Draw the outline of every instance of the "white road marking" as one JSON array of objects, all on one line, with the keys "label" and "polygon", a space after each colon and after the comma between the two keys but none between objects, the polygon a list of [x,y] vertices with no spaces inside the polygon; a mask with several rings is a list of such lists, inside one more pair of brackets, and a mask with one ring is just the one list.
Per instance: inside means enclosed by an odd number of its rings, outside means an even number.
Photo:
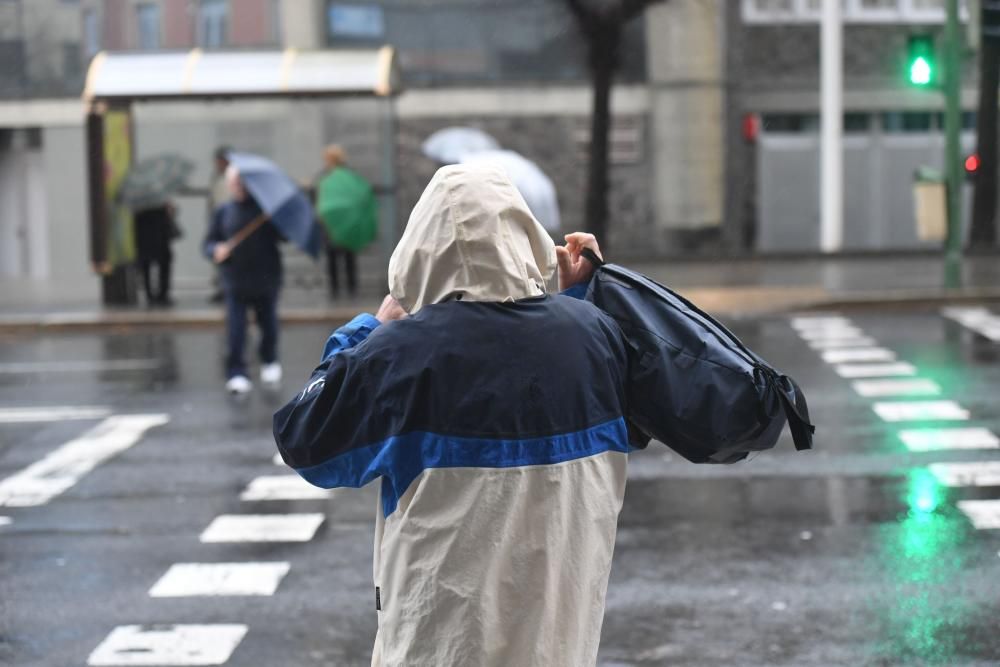
[{"label": "white road marking", "polygon": [[993,320],[999,317],[987,309],[979,307],[973,308],[952,307],[943,309],[941,314],[946,318],[951,319],[969,327]]},{"label": "white road marking", "polygon": [[9,517],[4,516],[0,516],[0,526],[10,525],[12,522],[11,518]]},{"label": "white road marking", "polygon": [[822,350],[838,348],[865,347],[873,347],[877,346],[877,341],[871,337],[861,336],[862,337],[838,338],[825,339],[809,341],[808,346],[815,350]]},{"label": "white road marking", "polygon": [[108,407],[62,406],[44,407],[0,408],[0,423],[15,423],[48,422],[75,420],[97,419],[106,417],[112,413]]},{"label": "white road marking", "polygon": [[325,499],[331,496],[331,490],[319,488],[310,484],[296,474],[280,475],[262,476],[252,480],[240,496],[243,501]]},{"label": "white road marking", "polygon": [[953,320],[975,332],[995,342],[1000,342],[1000,316],[984,308],[947,308],[942,311],[942,316]]},{"label": "white road marking", "polygon": [[275,465],[284,466],[285,466],[285,464],[280,454],[281,453],[276,453],[272,459],[272,461]]},{"label": "white road marking", "polygon": [[20,362],[0,363],[0,374],[30,374],[53,373],[63,374],[73,372],[131,371],[153,370],[159,368],[161,364],[158,359],[122,359],[122,360],[43,362]]},{"label": "white road marking", "polygon": [[790,323],[793,328],[800,330],[810,330],[841,327],[840,328],[852,326],[851,320],[845,317],[839,316],[802,316],[792,318]]},{"label": "white road marking", "polygon": [[39,461],[12,476],[0,481],[0,506],[15,507],[35,506],[45,504],[71,487],[99,464],[136,444],[148,429],[168,423],[169,417],[165,414],[112,415],[80,437],[66,443]]},{"label": "white road marking", "polygon": [[873,409],[880,418],[888,422],[913,421],[955,421],[968,420],[970,413],[953,401],[942,400],[935,401],[878,402],[873,405]]},{"label": "white road marking", "polygon": [[937,463],[929,465],[929,470],[943,485],[951,487],[976,486],[1000,486],[1000,461],[979,462]]},{"label": "white road marking", "polygon": [[976,329],[976,332],[994,342],[1000,342],[1000,323],[981,327]]},{"label": "white road marking", "polygon": [[935,396],[941,394],[941,387],[934,381],[922,378],[880,379],[855,381],[852,385],[856,393],[864,397],[889,397],[898,396],[902,397],[913,396]]},{"label": "white road marking", "polygon": [[958,508],[970,519],[976,529],[1000,529],[1000,500],[964,500],[957,503]]},{"label": "white road marking", "polygon": [[909,376],[916,375],[917,371],[916,367],[911,364],[902,362],[882,364],[846,364],[837,366],[835,370],[840,376],[847,379],[884,377],[899,376]]},{"label": "white road marking", "polygon": [[284,576],[288,573],[290,566],[289,562],[249,562],[245,563],[175,563],[148,592],[151,597],[235,596],[268,596],[273,595]]},{"label": "white road marking", "polygon": [[917,429],[900,431],[898,435],[907,448],[912,451],[922,451],[960,449],[991,449],[1000,448],[1000,438],[987,429],[983,428],[954,428],[952,429]]},{"label": "white road marking", "polygon": [[211,625],[118,626],[109,635],[89,656],[88,666],[172,666],[176,665],[195,666],[222,665],[228,660],[247,632],[247,626],[236,624],[217,624]]},{"label": "white road marking", "polygon": [[312,539],[316,531],[323,522],[326,515],[320,513],[300,514],[232,515],[222,515],[213,520],[200,537],[201,543],[240,542],[305,542]]},{"label": "white road marking", "polygon": [[822,352],[822,357],[823,361],[829,364],[839,364],[865,362],[891,362],[896,360],[896,355],[893,351],[883,348],[858,348],[856,349],[832,349]]},{"label": "white road marking", "polygon": [[799,332],[800,337],[808,341],[843,338],[856,338],[866,335],[861,329],[854,327],[841,327],[843,328],[822,329],[802,331]]}]

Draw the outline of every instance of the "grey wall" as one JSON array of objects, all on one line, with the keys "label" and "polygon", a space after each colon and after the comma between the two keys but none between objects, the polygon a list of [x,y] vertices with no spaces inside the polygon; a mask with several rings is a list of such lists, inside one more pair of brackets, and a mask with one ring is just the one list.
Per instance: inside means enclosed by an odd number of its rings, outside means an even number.
[{"label": "grey wall", "polygon": [[58,126],[45,128],[43,135],[44,188],[47,194],[47,207],[51,277],[59,283],[92,282],[97,284],[89,262],[89,206],[85,166],[84,130],[81,126]]},{"label": "grey wall", "polygon": [[[464,116],[424,118],[408,117],[400,121],[399,138],[400,190],[399,194],[400,216],[404,221],[439,165],[422,154],[420,144],[437,129],[455,125],[478,127],[493,136],[503,147],[520,153],[537,164],[552,180],[556,187],[564,233],[582,229],[586,178],[586,147],[588,120],[586,116],[560,115],[537,116]],[[610,224],[611,242],[623,255],[652,253],[658,238],[652,213],[650,163],[651,157],[648,152],[648,130],[644,116],[619,116],[617,121],[639,129],[641,149],[636,159],[614,164],[611,169]]]}]

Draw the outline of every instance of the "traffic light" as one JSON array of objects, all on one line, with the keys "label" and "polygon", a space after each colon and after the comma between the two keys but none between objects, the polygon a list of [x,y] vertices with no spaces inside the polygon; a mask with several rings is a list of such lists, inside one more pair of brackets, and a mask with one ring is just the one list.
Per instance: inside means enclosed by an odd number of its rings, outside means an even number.
[{"label": "traffic light", "polygon": [[964,164],[966,172],[970,177],[976,175],[980,166],[981,161],[978,153],[973,153],[967,157]]},{"label": "traffic light", "polygon": [[964,165],[966,180],[969,182],[974,182],[978,174],[981,163],[980,156],[976,153],[972,153],[965,158]]},{"label": "traffic light", "polygon": [[924,87],[931,85],[934,81],[936,76],[936,68],[933,37],[929,35],[911,35],[908,42],[907,61],[907,68],[909,81],[913,86]]}]

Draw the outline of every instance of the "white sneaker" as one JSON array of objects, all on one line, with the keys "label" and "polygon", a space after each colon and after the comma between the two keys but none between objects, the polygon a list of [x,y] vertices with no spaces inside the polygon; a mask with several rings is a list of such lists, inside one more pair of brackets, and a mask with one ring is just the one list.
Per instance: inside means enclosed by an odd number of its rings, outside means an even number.
[{"label": "white sneaker", "polygon": [[281,384],[282,377],[282,365],[278,362],[273,362],[268,364],[264,364],[261,368],[260,373],[260,379],[263,384],[273,388]]},{"label": "white sneaker", "polygon": [[230,394],[237,395],[243,395],[249,393],[252,389],[252,383],[246,376],[238,375],[229,379],[226,383],[225,388]]}]

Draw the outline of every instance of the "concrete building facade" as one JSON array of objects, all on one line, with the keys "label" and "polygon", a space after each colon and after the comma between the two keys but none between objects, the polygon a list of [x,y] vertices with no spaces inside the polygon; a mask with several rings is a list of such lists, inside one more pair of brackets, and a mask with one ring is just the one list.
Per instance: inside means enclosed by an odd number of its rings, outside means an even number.
[{"label": "concrete building facade", "polygon": [[[556,183],[565,228],[579,227],[585,196],[590,91],[584,45],[561,0],[423,0],[77,0],[0,2],[0,51],[21,53],[21,72],[0,81],[0,174],[33,174],[34,190],[11,176],[0,178],[0,188],[34,192],[1,209],[0,239],[20,239],[21,248],[0,255],[0,274],[78,280],[90,274],[83,251],[86,207],[80,90],[88,58],[100,50],[335,48],[392,44],[399,49],[406,91],[395,101],[398,172],[392,184],[378,166],[382,127],[365,103],[291,101],[275,102],[137,105],[136,146],[139,157],[169,148],[189,156],[199,164],[191,183],[207,186],[211,148],[221,143],[269,154],[303,182],[313,179],[320,166],[319,147],[334,140],[345,144],[357,167],[379,186],[394,188],[401,224],[437,165],[422,155],[419,144],[435,130],[452,125],[476,125],[538,164]],[[626,28],[618,81],[612,99],[610,239],[619,258],[726,252],[810,250],[818,225],[815,135],[819,89],[818,0],[671,0],[650,6],[643,17]],[[940,31],[940,0],[846,0],[845,43],[848,168],[869,205],[849,209],[860,228],[849,233],[849,248],[920,247],[896,229],[907,225],[908,176],[879,181],[883,162],[910,151],[910,162],[934,153],[940,101],[935,93],[906,89],[900,72],[907,36],[917,30]],[[196,255],[205,213],[203,200],[180,201],[186,236],[178,250],[180,283],[203,284],[209,268]],[[974,107],[974,63],[969,63],[967,104]],[[876,201],[878,192],[889,190],[895,198]],[[877,229],[880,219],[891,219],[891,230]],[[66,239],[80,239],[72,252],[65,249]]]}]

